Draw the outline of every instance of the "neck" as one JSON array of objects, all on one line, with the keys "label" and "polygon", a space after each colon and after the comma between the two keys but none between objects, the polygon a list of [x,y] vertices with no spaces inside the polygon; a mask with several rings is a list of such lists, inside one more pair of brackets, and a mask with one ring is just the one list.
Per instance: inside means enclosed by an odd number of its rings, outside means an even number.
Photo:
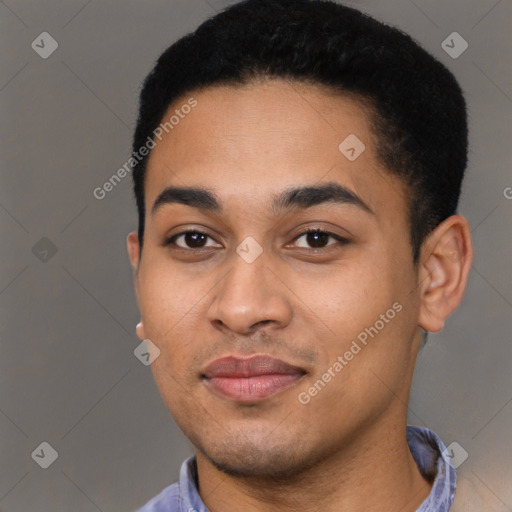
[{"label": "neck", "polygon": [[431,485],[421,475],[408,447],[405,432],[406,427],[405,416],[398,421],[396,416],[391,415],[386,421],[363,429],[340,449],[319,464],[309,467],[299,474],[279,481],[262,478],[240,478],[227,475],[217,470],[201,452],[197,453],[198,474],[200,494],[205,504],[211,512],[228,512],[234,510],[243,510],[247,512],[284,512],[300,510],[306,512],[318,511],[329,512],[384,512],[397,509],[403,512],[414,512],[430,493]]}]

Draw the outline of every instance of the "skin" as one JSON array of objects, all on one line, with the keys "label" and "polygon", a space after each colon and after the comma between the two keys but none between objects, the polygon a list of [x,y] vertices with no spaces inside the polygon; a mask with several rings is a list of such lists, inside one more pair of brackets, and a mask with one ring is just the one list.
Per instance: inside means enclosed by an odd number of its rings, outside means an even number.
[{"label": "skin", "polygon": [[[405,434],[408,397],[422,329],[438,332],[462,298],[473,254],[467,222],[461,215],[448,218],[424,242],[419,263],[414,266],[409,236],[407,191],[400,180],[385,170],[377,158],[369,113],[354,98],[335,96],[321,87],[275,79],[237,87],[217,86],[187,95],[170,106],[169,113],[193,96],[199,104],[152,150],[145,183],[146,219],[143,252],[135,231],[127,237],[141,319],[136,332],[141,339],[149,338],[162,352],[152,365],[153,376],[170,413],[196,447],[200,495],[210,511],[415,511],[432,489],[422,477],[408,449]],[[268,354],[304,369],[306,373],[296,384],[260,402],[245,404],[216,395],[200,377],[206,366],[217,358],[231,355]],[[338,183],[356,193],[374,213],[353,204],[323,203],[307,209],[297,208],[275,212],[271,207],[271,198],[288,188],[329,183]],[[312,387],[365,328],[372,326],[397,301],[403,308],[308,404],[300,404],[298,395]],[[214,192],[223,208],[217,213],[175,203],[163,205],[152,216],[151,207],[162,190],[169,186],[202,186]],[[355,161],[349,161],[337,147],[350,134],[356,134],[367,148]],[[183,247],[164,245],[169,236],[195,228],[208,233],[203,250],[184,237],[174,241]],[[248,235],[254,238],[264,251],[253,263],[247,263],[235,250]],[[315,240],[301,233],[304,228],[320,228],[349,240],[343,244],[331,237],[322,238],[315,249]]]}]

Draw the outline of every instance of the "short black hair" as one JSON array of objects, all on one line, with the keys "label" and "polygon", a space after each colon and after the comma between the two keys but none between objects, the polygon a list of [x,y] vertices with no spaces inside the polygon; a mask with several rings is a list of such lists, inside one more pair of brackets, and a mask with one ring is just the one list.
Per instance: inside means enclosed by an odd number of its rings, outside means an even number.
[{"label": "short black hair", "polygon": [[[452,73],[408,35],[353,8],[328,0],[245,0],[231,6],[205,21],[193,32],[179,39],[162,54],[145,80],[140,94],[139,113],[133,141],[133,152],[137,151],[151,139],[171,104],[184,95],[215,85],[243,85],[260,78],[281,78],[326,86],[333,91],[359,98],[372,112],[371,123],[377,142],[377,155],[387,171],[399,176],[408,187],[410,236],[414,262],[418,261],[422,242],[438,224],[456,212],[467,159],[468,134],[466,105],[461,88]],[[145,221],[144,182],[148,154],[133,169],[134,190],[139,216],[139,238],[142,249]]]}]

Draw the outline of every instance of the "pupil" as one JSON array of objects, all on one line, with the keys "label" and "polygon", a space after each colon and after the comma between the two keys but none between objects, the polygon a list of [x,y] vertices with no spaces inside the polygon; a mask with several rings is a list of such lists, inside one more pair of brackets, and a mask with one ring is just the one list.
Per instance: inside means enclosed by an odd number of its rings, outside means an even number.
[{"label": "pupil", "polygon": [[206,239],[206,235],[205,235],[201,233],[187,233],[185,236],[185,240],[187,244],[188,245],[194,247],[202,247]]},{"label": "pupil", "polygon": [[328,234],[319,232],[318,231],[314,231],[307,234],[307,241],[309,245],[315,248],[322,247],[327,243],[329,236]]}]

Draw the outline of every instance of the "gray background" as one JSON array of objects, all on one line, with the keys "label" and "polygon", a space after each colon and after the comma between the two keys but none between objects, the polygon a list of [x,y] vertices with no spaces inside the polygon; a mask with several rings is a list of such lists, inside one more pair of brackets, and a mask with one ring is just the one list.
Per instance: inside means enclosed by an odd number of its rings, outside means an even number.
[{"label": "gray background", "polygon": [[[177,478],[180,464],[193,449],[172,421],[147,368],[132,353],[140,342],[134,334],[138,316],[125,244],[126,234],[137,226],[129,176],[102,200],[93,198],[93,189],[102,185],[128,158],[140,84],[160,52],[228,2],[218,0],[116,1],[82,0],[65,1],[6,0],[0,3],[0,68],[1,150],[0,215],[1,237],[0,306],[0,509],[4,512],[39,511],[131,511]],[[409,32],[454,72],[465,91],[470,110],[471,154],[460,210],[470,220],[476,253],[466,297],[441,334],[431,336],[418,361],[410,406],[409,422],[433,428],[447,445],[455,440],[470,454],[458,471],[472,476],[480,493],[498,510],[512,510],[511,462],[512,458],[511,311],[512,306],[511,243],[512,200],[511,143],[512,84],[510,71],[512,3],[507,0],[397,0],[351,2],[362,9]],[[48,469],[41,469],[30,455],[45,440],[60,454]],[[470,44],[461,56],[453,60],[440,45],[455,30]],[[30,45],[45,30],[60,46],[48,59],[41,58]],[[55,245],[57,252],[53,253],[44,236]]]}]

